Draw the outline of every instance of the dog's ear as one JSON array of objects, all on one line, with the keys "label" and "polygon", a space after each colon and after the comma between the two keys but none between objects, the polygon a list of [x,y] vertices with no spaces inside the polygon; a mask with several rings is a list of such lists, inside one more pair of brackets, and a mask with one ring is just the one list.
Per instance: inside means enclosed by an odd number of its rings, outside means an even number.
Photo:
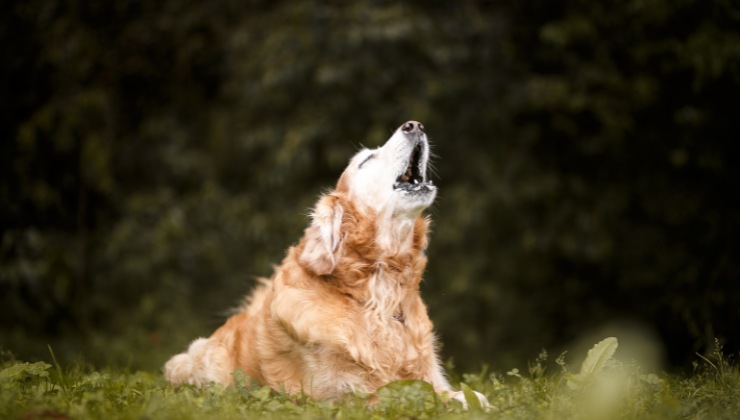
[{"label": "dog's ear", "polygon": [[317,275],[324,275],[331,274],[334,270],[341,247],[342,235],[341,228],[344,211],[337,196],[325,195],[317,204],[312,215],[312,223],[305,231],[305,244],[299,260]]}]

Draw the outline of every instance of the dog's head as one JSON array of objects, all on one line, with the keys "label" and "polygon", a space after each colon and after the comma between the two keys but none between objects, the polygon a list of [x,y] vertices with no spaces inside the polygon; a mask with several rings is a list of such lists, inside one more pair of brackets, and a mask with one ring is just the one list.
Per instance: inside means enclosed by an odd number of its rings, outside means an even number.
[{"label": "dog's head", "polygon": [[[430,152],[428,140],[422,125],[415,121],[409,121],[398,128],[385,144],[379,148],[362,150],[354,156],[341,176],[334,192],[326,195],[318,202],[312,216],[313,222],[306,232],[305,242],[300,258],[301,262],[320,275],[332,273],[349,238],[355,241],[348,246],[371,245],[381,254],[397,254],[411,250],[420,250],[426,246],[426,220],[419,216],[434,200],[438,189],[426,178]],[[352,217],[345,217],[345,212],[352,212]]]},{"label": "dog's head", "polygon": [[337,191],[345,191],[356,205],[371,210],[379,215],[388,215],[399,218],[415,218],[434,201],[437,189],[427,177],[427,168],[429,160],[429,144],[422,124],[415,121],[409,121],[401,126],[382,147],[370,150],[366,149],[359,152],[352,158],[349,165],[342,175],[337,186]]}]

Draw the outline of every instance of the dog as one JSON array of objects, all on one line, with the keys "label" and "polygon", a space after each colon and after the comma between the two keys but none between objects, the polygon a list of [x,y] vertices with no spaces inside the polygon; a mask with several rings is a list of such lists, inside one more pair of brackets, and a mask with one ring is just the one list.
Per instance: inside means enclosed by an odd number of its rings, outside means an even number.
[{"label": "dog", "polygon": [[[202,385],[212,382],[228,385],[233,383],[232,372],[240,369],[253,380],[290,393],[304,393],[315,399],[336,399],[350,392],[371,393],[392,381],[408,379],[427,381],[439,393],[466,403],[463,393],[452,389],[440,365],[432,323],[420,295],[419,286],[427,261],[425,253],[430,218],[421,213],[436,199],[437,187],[428,179],[429,145],[422,123],[410,121],[400,126],[381,148],[361,150],[352,158],[333,190],[320,198],[311,215],[311,222],[299,243],[291,248],[271,279],[261,281],[239,310],[209,337],[194,340],[186,352],[174,356],[164,365],[164,376],[170,383]],[[485,395],[475,392],[482,406],[489,407]]]}]

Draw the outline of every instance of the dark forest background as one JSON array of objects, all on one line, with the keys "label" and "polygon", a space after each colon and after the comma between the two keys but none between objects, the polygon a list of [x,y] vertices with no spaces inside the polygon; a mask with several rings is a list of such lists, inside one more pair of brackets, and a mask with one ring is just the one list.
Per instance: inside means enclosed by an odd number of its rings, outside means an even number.
[{"label": "dark forest background", "polygon": [[431,212],[434,221],[423,293],[444,345],[443,358],[469,370],[488,362],[497,372],[533,359],[544,348],[557,352],[591,333],[635,333],[649,338],[667,368],[682,368],[718,338],[729,354],[740,350],[740,171],[740,6],[735,0],[509,1],[316,2],[260,0],[68,1],[29,0],[5,3],[0,21],[0,344],[23,359],[48,358],[49,343],[59,358],[154,369],[198,335],[208,335],[254,283],[254,276],[268,276],[307,224],[307,213],[320,193],[332,185],[359,146],[378,147],[403,121],[422,120],[432,140],[440,195]]}]

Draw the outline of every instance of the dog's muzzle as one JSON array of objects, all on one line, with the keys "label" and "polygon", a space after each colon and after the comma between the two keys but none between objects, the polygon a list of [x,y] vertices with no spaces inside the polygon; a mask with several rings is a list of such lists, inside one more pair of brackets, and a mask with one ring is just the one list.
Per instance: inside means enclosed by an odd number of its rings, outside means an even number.
[{"label": "dog's muzzle", "polygon": [[416,121],[409,121],[401,126],[401,130],[408,140],[414,143],[414,145],[404,172],[397,178],[393,186],[394,190],[400,190],[408,193],[417,194],[424,194],[432,191],[436,189],[432,182],[426,180],[426,175],[428,150],[428,145],[423,125]]}]

